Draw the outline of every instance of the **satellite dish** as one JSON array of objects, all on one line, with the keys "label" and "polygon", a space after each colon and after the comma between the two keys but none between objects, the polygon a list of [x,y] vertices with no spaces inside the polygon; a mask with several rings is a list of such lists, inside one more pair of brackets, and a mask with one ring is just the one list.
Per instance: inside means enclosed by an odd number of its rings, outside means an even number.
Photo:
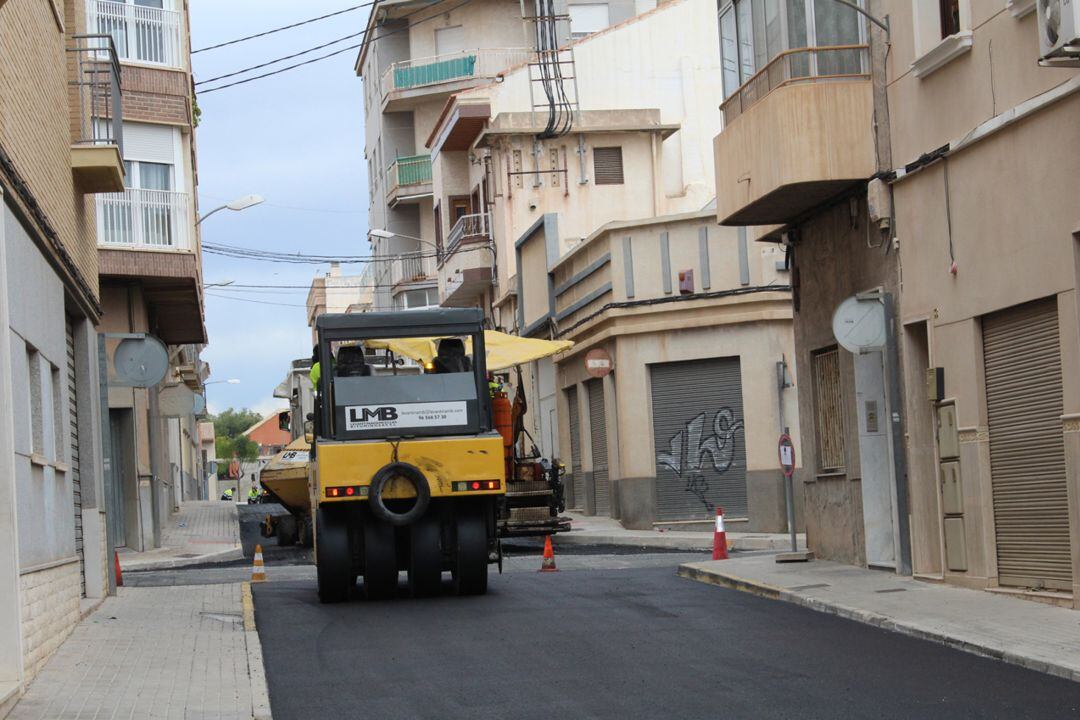
[{"label": "satellite dish", "polygon": [[832,326],[834,335],[839,344],[853,354],[885,347],[887,339],[885,309],[880,297],[876,295],[861,296],[857,295],[848,298],[842,302],[833,315]]},{"label": "satellite dish", "polygon": [[146,335],[140,338],[126,338],[119,343],[114,354],[114,365],[120,384],[131,387],[147,388],[159,383],[164,379],[168,366],[168,353],[165,345],[154,336]]}]

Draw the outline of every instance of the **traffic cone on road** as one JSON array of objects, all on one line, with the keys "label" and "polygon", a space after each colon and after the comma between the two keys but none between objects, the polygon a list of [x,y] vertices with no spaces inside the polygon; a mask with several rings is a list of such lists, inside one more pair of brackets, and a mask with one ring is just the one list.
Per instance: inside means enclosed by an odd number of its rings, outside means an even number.
[{"label": "traffic cone on road", "polygon": [[118,552],[114,551],[114,565],[115,583],[117,587],[123,586],[123,580],[122,575],[121,568],[118,556]]},{"label": "traffic cone on road", "polygon": [[266,579],[261,544],[257,544],[255,551],[251,582],[264,582]]},{"label": "traffic cone on road", "polygon": [[551,539],[550,535],[545,537],[542,565],[539,572],[557,572],[558,570],[556,566]]},{"label": "traffic cone on road", "polygon": [[728,559],[728,549],[723,517],[723,508],[717,506],[716,511],[716,525],[714,533],[713,560],[717,560]]}]

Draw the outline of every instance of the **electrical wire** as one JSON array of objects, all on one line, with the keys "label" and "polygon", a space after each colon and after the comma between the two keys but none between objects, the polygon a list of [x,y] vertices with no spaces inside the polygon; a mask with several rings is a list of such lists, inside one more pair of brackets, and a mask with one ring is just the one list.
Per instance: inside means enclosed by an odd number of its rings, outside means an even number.
[{"label": "electrical wire", "polygon": [[[232,87],[279,74],[336,56],[349,51],[360,48],[369,40],[365,37],[364,41],[323,55],[258,75],[199,91],[204,94]],[[371,39],[371,43],[389,36],[408,31],[417,25],[434,19],[468,4],[471,0],[463,0],[457,4],[442,11],[409,24],[404,27],[385,32]],[[239,70],[219,78],[231,77],[274,64],[290,58],[305,54],[347,38],[340,38],[333,42],[297,53]],[[424,6],[395,19],[403,20],[425,11],[430,10],[430,6]],[[367,28],[354,36],[366,36]],[[213,80],[207,80],[195,83],[198,85]]]},{"label": "electrical wire", "polygon": [[375,5],[378,0],[372,0],[372,1],[353,6],[337,11],[323,15],[247,36],[191,51],[191,54],[195,54],[224,47],[265,36],[304,25],[339,15],[359,9]]},{"label": "electrical wire", "polygon": [[[312,52],[326,48],[337,43],[363,35],[367,31],[360,31],[336,39],[323,44],[253,66],[204,80],[198,81],[194,84],[197,86],[214,82],[243,74],[250,71],[259,69],[301,56]],[[357,46],[352,46],[341,51],[342,52]]]},{"label": "electrical wire", "polygon": [[[204,242],[201,247],[204,253],[236,258],[295,264],[325,264],[329,263],[350,264],[377,264],[393,262],[399,260],[401,256],[391,256],[321,255],[268,251]],[[457,248],[451,254],[485,251],[492,252],[487,243],[471,247]],[[409,254],[409,259],[439,258],[451,253],[443,252]]]}]

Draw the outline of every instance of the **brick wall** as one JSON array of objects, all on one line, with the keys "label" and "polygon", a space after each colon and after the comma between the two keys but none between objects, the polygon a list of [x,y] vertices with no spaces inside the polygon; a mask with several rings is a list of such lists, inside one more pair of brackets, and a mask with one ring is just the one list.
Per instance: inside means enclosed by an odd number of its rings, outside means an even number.
[{"label": "brick wall", "polygon": [[29,683],[73,629],[80,619],[80,604],[81,582],[78,562],[70,562],[59,566],[25,574],[20,577],[20,587],[25,683]]},{"label": "brick wall", "polygon": [[190,79],[186,72],[181,71],[126,65],[122,66],[123,114],[125,120],[173,124],[191,127],[191,118],[189,102],[190,92]]},{"label": "brick wall", "polygon": [[[0,4],[0,57],[7,59],[0,66],[0,145],[10,157],[48,219],[85,283],[97,297],[97,263],[93,196],[82,195],[75,187],[71,169],[70,146],[73,140],[69,100],[67,39],[60,31],[49,2],[8,2]],[[80,3],[69,0],[63,4],[68,10],[67,33],[76,33],[86,24],[75,15]]]}]

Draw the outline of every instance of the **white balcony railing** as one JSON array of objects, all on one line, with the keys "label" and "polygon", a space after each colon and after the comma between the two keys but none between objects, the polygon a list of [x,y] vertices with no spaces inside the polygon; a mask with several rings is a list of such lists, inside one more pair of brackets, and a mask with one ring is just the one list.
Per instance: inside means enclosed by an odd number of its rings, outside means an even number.
[{"label": "white balcony railing", "polygon": [[488,49],[474,49],[434,56],[412,59],[395,63],[388,67],[381,78],[381,88],[383,97],[395,90],[406,90],[471,78],[491,78],[511,67],[527,63],[533,58],[535,52],[528,48],[492,48]]},{"label": "white balcony railing", "polygon": [[488,213],[462,215],[450,230],[446,250],[447,256],[453,253],[462,242],[490,238],[490,217]]},{"label": "white balcony railing", "polygon": [[107,193],[97,195],[98,235],[99,245],[103,247],[120,247],[162,250],[192,250],[192,228],[189,197],[187,193],[155,190],[129,189],[121,193]]},{"label": "white balcony railing", "polygon": [[182,17],[179,12],[113,0],[91,0],[92,16],[88,25],[97,32],[112,35],[120,59],[179,68],[184,67],[182,53],[181,35]]},{"label": "white balcony railing", "polygon": [[418,282],[435,279],[435,259],[429,251],[404,254],[394,259],[391,265],[391,284],[395,286],[400,284]]}]

